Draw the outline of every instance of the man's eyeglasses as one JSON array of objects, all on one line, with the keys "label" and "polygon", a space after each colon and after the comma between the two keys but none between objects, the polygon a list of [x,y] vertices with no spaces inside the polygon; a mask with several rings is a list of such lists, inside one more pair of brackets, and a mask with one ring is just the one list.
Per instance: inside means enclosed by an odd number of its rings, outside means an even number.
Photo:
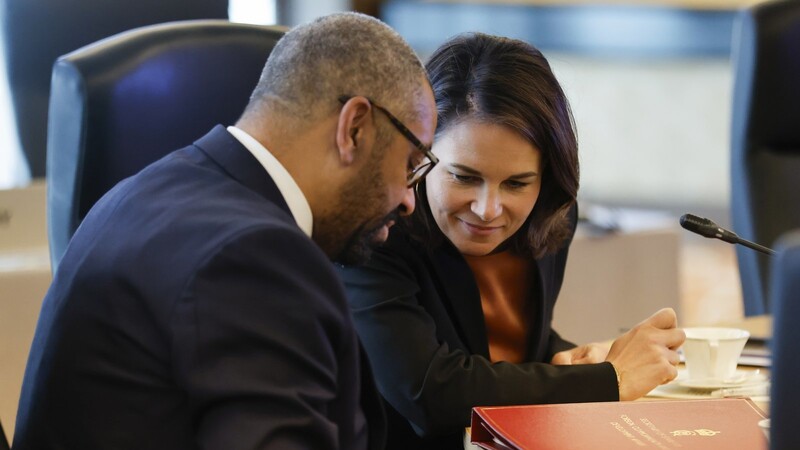
[{"label": "man's eyeglasses", "polygon": [[[431,152],[431,147],[424,144],[398,119],[390,112],[386,109],[365,96],[372,106],[385,114],[389,120],[402,135],[410,141],[423,156],[422,160],[415,164],[410,162],[409,163],[407,178],[407,187],[412,188],[422,180],[438,162],[438,158]],[[337,99],[343,104],[353,97],[344,95]]]}]

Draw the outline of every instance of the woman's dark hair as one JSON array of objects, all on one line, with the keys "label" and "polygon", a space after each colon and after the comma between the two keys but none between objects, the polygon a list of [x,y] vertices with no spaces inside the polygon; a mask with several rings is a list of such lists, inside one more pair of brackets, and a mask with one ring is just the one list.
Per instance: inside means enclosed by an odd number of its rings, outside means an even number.
[{"label": "woman's dark hair", "polygon": [[[508,241],[516,252],[531,254],[537,258],[556,251],[571,234],[567,216],[568,212],[575,202],[579,183],[579,167],[574,123],[568,102],[547,61],[539,50],[522,41],[478,33],[470,33],[454,37],[437,49],[425,65],[434,91],[438,114],[437,137],[452,126],[467,121],[504,125],[514,130],[541,151],[543,167],[541,191],[535,207],[520,230]],[[433,220],[424,185],[415,190],[418,207],[406,225],[414,238],[429,243],[436,243],[444,237]]]}]

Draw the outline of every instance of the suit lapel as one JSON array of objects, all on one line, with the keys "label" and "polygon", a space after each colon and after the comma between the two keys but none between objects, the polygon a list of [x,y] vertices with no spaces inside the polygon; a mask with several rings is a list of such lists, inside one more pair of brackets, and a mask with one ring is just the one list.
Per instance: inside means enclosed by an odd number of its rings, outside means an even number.
[{"label": "suit lapel", "polygon": [[[471,352],[489,358],[489,347],[479,290],[471,270],[465,260],[448,241],[432,251],[433,263],[431,269],[442,294],[442,301],[456,320],[456,325],[461,337]],[[530,313],[532,317],[531,328],[528,338],[528,360],[542,360],[547,349],[546,330],[550,330],[549,322],[552,312],[546,299],[554,263],[552,255],[533,262],[537,282],[536,293],[541,300],[535,303],[534,308]]]},{"label": "suit lapel", "polygon": [[546,280],[550,280],[550,275],[552,271],[552,257],[545,257],[545,258],[533,261],[533,269],[536,277],[535,296],[531,295],[531,299],[538,298],[530,312],[531,316],[530,326],[528,335],[526,360],[539,361],[544,359],[547,348],[547,344],[546,340],[551,328],[549,323],[552,312],[548,310],[551,304],[547,301],[546,290]]},{"label": "suit lapel", "polygon": [[[537,275],[538,286],[536,288],[539,299],[532,314],[531,329],[539,332],[529,334],[527,355],[529,360],[541,361],[546,357],[549,350],[553,316],[555,305],[563,279],[567,256],[570,243],[568,241],[557,253],[551,254],[534,261],[534,265]],[[574,236],[578,218],[577,204],[570,209],[568,216],[571,228],[571,234],[570,241]]]},{"label": "suit lapel", "polygon": [[234,137],[222,125],[218,125],[207,134],[198,140],[194,144],[213,160],[226,172],[240,183],[274,203],[291,215],[291,211],[276,185],[259,161]]},{"label": "suit lapel", "polygon": [[450,312],[452,317],[456,318],[458,331],[471,352],[489,358],[489,348],[479,291],[474,276],[465,260],[448,241],[433,250],[433,260],[432,269],[443,296],[443,301]]}]

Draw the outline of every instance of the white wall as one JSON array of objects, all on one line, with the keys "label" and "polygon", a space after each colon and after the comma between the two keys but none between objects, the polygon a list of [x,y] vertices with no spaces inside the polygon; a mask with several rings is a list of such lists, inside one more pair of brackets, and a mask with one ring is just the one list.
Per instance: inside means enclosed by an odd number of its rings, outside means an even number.
[{"label": "white wall", "polygon": [[0,45],[0,190],[25,185],[30,181],[30,177],[27,165],[21,153],[12,111],[10,95],[8,85],[2,45]]},{"label": "white wall", "polygon": [[231,21],[245,23],[262,24],[269,25],[276,24],[276,13],[275,0],[229,0],[229,17]]},{"label": "white wall", "polygon": [[721,58],[667,59],[647,61],[610,60],[556,54],[547,55],[570,100],[578,129],[582,178],[581,194],[584,198],[626,203],[661,205],[707,205],[725,208],[729,202],[729,160],[732,77],[730,60]]},{"label": "white wall", "polygon": [[285,10],[278,15],[282,18],[282,24],[291,26],[307,22],[319,16],[337,12],[349,10],[351,5],[350,0],[276,0],[279,9]]}]

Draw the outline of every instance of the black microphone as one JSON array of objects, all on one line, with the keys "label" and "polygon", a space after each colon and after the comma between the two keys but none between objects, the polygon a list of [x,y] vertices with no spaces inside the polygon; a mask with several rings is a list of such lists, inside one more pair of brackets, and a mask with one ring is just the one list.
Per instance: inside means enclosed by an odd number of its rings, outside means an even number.
[{"label": "black microphone", "polygon": [[720,227],[710,219],[705,218],[701,218],[691,214],[684,214],[680,219],[680,225],[687,230],[708,238],[716,238],[730,243],[743,245],[747,247],[769,255],[774,255],[776,251],[763,246],[746,240],[741,238],[735,233]]}]

